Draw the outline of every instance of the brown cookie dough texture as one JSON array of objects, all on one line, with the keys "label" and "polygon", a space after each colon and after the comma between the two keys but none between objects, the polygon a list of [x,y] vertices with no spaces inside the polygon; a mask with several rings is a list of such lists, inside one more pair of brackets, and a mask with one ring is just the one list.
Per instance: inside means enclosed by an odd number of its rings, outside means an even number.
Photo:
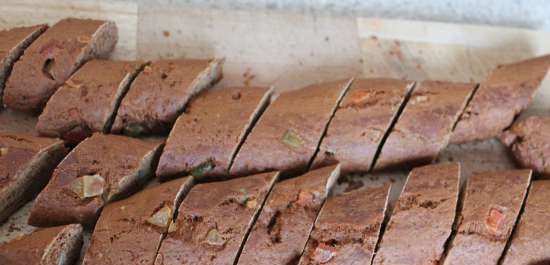
[{"label": "brown cookie dough texture", "polygon": [[482,140],[500,135],[502,131],[511,125],[516,115],[527,108],[531,102],[540,84],[547,74],[550,64],[550,55],[539,57],[511,64],[500,65],[490,73],[488,77],[482,82],[465,110],[456,126],[451,139],[451,143],[463,143],[476,140]]},{"label": "brown cookie dough texture", "polygon": [[496,265],[502,254],[515,226],[525,199],[531,178],[531,170],[510,170],[508,171],[501,171],[481,173],[470,177],[467,183],[460,220],[456,235],[448,247],[448,252],[443,265]]},{"label": "brown cookie dough texture", "polygon": [[411,81],[379,78],[375,79],[364,79],[354,80],[349,90],[344,97],[331,122],[323,139],[312,167],[318,167],[338,162],[340,163],[344,172],[365,172],[369,170],[381,142],[392,122],[397,116],[399,108],[403,104],[405,97],[412,85]]},{"label": "brown cookie dough texture", "polygon": [[305,172],[315,154],[324,132],[339,102],[350,85],[350,80],[315,84],[296,90],[281,93],[271,104],[254,127],[236,156],[230,171],[230,175],[239,176],[259,172],[274,170],[289,172]]},{"label": "brown cookie dough texture", "polygon": [[539,175],[545,178],[550,178],[550,116],[532,116],[524,120],[516,123],[509,129],[502,134],[500,138],[502,142],[510,148],[515,158],[523,167],[532,169]]},{"label": "brown cookie dough texture", "polygon": [[14,265],[29,265],[33,264],[48,265],[72,265],[79,256],[82,243],[82,227],[76,223],[71,225],[38,229],[30,234],[23,236],[19,238],[0,245],[0,263]]},{"label": "brown cookie dough texture", "polygon": [[163,237],[167,232],[176,228],[172,222],[179,198],[184,196],[192,184],[190,177],[184,177],[146,189],[126,199],[107,205],[102,212],[93,232],[90,245],[85,255],[83,265],[120,265],[124,264],[133,265],[138,264],[149,265],[153,264],[157,250]]},{"label": "brown cookie dough texture", "polygon": [[254,218],[258,213],[271,186],[279,173],[270,172],[236,179],[200,184],[193,187],[180,206],[173,230],[168,232],[159,249],[155,263],[157,265],[211,264],[210,265],[234,264],[236,257]]},{"label": "brown cookie dough texture", "polygon": [[130,194],[146,182],[153,174],[153,165],[158,153],[159,144],[123,136],[107,135],[96,133],[79,144],[69,154],[54,170],[52,178],[46,187],[38,196],[34,202],[28,222],[36,226],[48,226],[72,223],[78,223],[89,224],[95,222],[103,206],[107,203]]},{"label": "brown cookie dough texture", "polygon": [[25,203],[34,198],[47,183],[53,170],[67,152],[62,141],[57,139],[45,138],[22,134],[0,133],[0,223],[5,220],[14,212]]},{"label": "brown cookie dough texture", "polygon": [[301,265],[311,264],[350,265],[370,264],[379,238],[381,228],[385,215],[390,185],[385,185],[377,188],[363,188],[328,198],[320,213],[299,263]]},{"label": "brown cookie dough texture", "polygon": [[475,86],[475,84],[457,83],[438,81],[424,81],[417,84],[408,102],[382,147],[380,154],[374,166],[377,170],[400,166],[415,166],[431,163],[443,148],[447,145],[454,126],[465,106]]},{"label": "brown cookie dough texture", "polygon": [[550,180],[543,181],[534,181],[531,188],[528,196],[523,214],[511,240],[511,242],[503,261],[502,265],[526,265],[547,264],[540,261],[550,261],[550,252],[547,250],[550,243],[550,234],[546,231],[550,231],[550,220],[549,216],[550,210],[550,206],[547,199],[550,198]]},{"label": "brown cookie dough texture", "polygon": [[114,48],[118,38],[117,28],[114,22],[88,19],[67,18],[59,21],[47,30],[28,47],[21,58],[15,64],[6,85],[4,93],[4,103],[10,108],[28,112],[39,112],[44,106],[50,97],[70,76],[74,72],[87,61],[94,58],[106,58]]},{"label": "brown cookie dough texture", "polygon": [[47,25],[37,25],[33,26],[13,28],[8,30],[1,30],[0,33],[0,108],[2,108],[2,96],[6,81],[12,69],[13,65],[20,57],[28,46],[41,34],[47,29]]},{"label": "brown cookie dough texture", "polygon": [[304,175],[284,180],[274,185],[259,216],[250,233],[239,259],[238,264],[243,265],[270,264],[291,264],[298,260],[305,246],[309,235],[319,211],[326,198],[333,184],[339,176],[340,170],[338,166],[328,166],[323,168],[310,171]]},{"label": "brown cookie dough texture", "polygon": [[197,177],[223,176],[228,174],[230,164],[238,148],[257,119],[269,102],[271,90],[267,88],[253,87],[236,87],[206,91],[191,101],[185,113],[178,118],[167,140],[156,171],[158,176],[168,177],[180,174],[190,173]]},{"label": "brown cookie dough texture", "polygon": [[144,68],[143,72],[135,79],[126,95],[122,101],[112,128],[112,132],[134,135],[157,133],[167,133],[176,119],[180,115],[191,98],[198,93],[210,87],[222,77],[223,60],[215,59],[209,60],[187,59],[165,60],[153,62]]},{"label": "brown cookie dough texture", "polygon": [[48,102],[39,118],[36,128],[41,135],[63,138],[74,145],[88,137],[94,132],[108,133],[118,106],[130,83],[139,72],[143,63],[137,62],[102,60],[92,60],[83,66],[62,86],[55,92]]},{"label": "brown cookie dough texture", "polygon": [[378,265],[394,265],[439,264],[444,252],[446,243],[451,235],[455,219],[459,193],[460,167],[459,163],[444,163],[415,168],[411,172],[386,228],[373,264]]}]

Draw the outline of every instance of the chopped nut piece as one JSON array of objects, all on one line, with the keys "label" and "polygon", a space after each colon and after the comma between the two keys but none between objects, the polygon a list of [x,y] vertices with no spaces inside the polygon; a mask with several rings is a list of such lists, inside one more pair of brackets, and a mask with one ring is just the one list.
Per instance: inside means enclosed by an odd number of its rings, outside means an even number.
[{"label": "chopped nut piece", "polygon": [[98,174],[92,175],[84,175],[72,181],[70,185],[70,190],[76,194],[82,199],[94,197],[102,195],[104,193],[106,184],[104,179]]},{"label": "chopped nut piece", "polygon": [[0,150],[0,156],[4,156],[7,155],[8,151],[8,148],[6,147],[1,147]]},{"label": "chopped nut piece", "polygon": [[153,214],[152,216],[147,219],[147,222],[151,224],[162,228],[166,228],[170,226],[171,226],[172,220],[172,209],[167,204]]},{"label": "chopped nut piece", "polygon": [[248,208],[255,209],[258,205],[258,204],[257,200],[253,199],[254,200],[248,200],[246,203],[246,207]]},{"label": "chopped nut piece", "polygon": [[215,246],[222,246],[224,245],[226,241],[218,231],[217,229],[211,229],[207,234],[206,240],[207,244]]},{"label": "chopped nut piece", "polygon": [[412,104],[420,103],[428,101],[428,96],[424,95],[420,95],[415,97],[412,99]]},{"label": "chopped nut piece", "polygon": [[505,218],[504,212],[503,214],[499,209],[491,208],[487,217],[485,224],[487,228],[490,231],[494,233],[498,233],[501,229]]},{"label": "chopped nut piece", "polygon": [[176,231],[178,227],[177,226],[175,222],[171,221],[169,226],[168,228],[168,232],[171,233]]},{"label": "chopped nut piece", "polygon": [[153,73],[152,72],[152,67],[149,65],[148,65],[144,67],[143,72],[147,74]]},{"label": "chopped nut piece", "polygon": [[144,133],[145,131],[145,130],[141,125],[137,124],[128,124],[124,129],[125,134],[129,135],[130,136],[138,136]]},{"label": "chopped nut piece", "polygon": [[296,133],[290,130],[287,130],[282,139],[285,144],[291,147],[296,148],[297,148],[303,145],[305,143],[304,142],[300,136]]},{"label": "chopped nut piece", "polygon": [[91,37],[86,35],[81,35],[83,36],[78,36],[77,39],[78,42],[85,43],[90,43],[91,39]]},{"label": "chopped nut piece", "polygon": [[241,194],[238,198],[238,203],[242,205],[246,205],[247,201],[249,200],[249,196],[247,190],[243,188],[242,188],[239,190]]},{"label": "chopped nut piece", "polygon": [[196,167],[191,171],[191,175],[196,177],[200,177],[204,175],[206,173],[211,170],[215,167],[213,161],[209,160],[207,161],[202,163]]},{"label": "chopped nut piece", "polygon": [[331,248],[331,247],[323,243],[322,243],[317,246],[317,247],[313,253],[311,259],[321,264],[328,263],[336,254]]}]

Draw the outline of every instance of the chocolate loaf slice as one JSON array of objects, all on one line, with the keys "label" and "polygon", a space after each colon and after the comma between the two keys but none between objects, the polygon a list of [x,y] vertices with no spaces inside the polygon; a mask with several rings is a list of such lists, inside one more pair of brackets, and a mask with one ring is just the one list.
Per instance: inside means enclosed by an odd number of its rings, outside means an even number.
[{"label": "chocolate loaf slice", "polygon": [[4,94],[4,103],[11,108],[28,112],[37,112],[41,110],[51,96],[70,76],[76,70],[87,61],[93,58],[104,58],[108,56],[116,44],[118,37],[115,22],[86,19],[67,18],[59,21],[51,27],[27,48],[20,60],[15,63],[13,70],[7,82]]},{"label": "chocolate loaf slice", "polygon": [[168,138],[157,168],[157,175],[165,178],[183,173],[190,173],[197,177],[223,176],[228,174],[231,161],[248,132],[269,102],[271,94],[271,90],[267,88],[231,88],[206,91],[191,102],[185,113],[178,118]]},{"label": "chocolate loaf slice", "polygon": [[538,262],[550,260],[550,252],[547,250],[550,243],[550,235],[546,232],[550,230],[550,224],[548,198],[550,198],[550,180],[543,181],[533,181],[528,197],[525,204],[525,209],[516,228],[509,247],[503,261],[502,265],[523,265],[548,264]]},{"label": "chocolate loaf slice", "polygon": [[132,84],[130,89],[122,101],[112,128],[112,132],[133,135],[168,132],[173,123],[193,96],[212,85],[222,77],[223,60],[214,59],[210,60],[181,60],[168,60],[156,61],[145,67],[143,71]]},{"label": "chocolate loaf slice", "polygon": [[234,264],[242,245],[253,222],[262,207],[265,198],[278,174],[271,172],[225,181],[200,184],[193,187],[180,206],[174,226],[163,241],[158,252],[155,264],[161,265],[208,264],[212,265],[225,264]]},{"label": "chocolate loaf slice", "polygon": [[482,82],[458,122],[451,138],[451,143],[463,143],[476,140],[486,139],[500,135],[502,131],[511,125],[516,115],[527,108],[531,102],[534,96],[536,91],[545,77],[550,66],[550,55],[539,57],[511,64],[500,65],[490,73],[488,77]]},{"label": "chocolate loaf slice", "polygon": [[381,227],[385,216],[389,193],[390,185],[386,185],[378,188],[365,188],[353,191],[329,198],[321,211],[308,241],[307,246],[300,260],[299,265],[313,264],[350,265],[370,264],[379,238]]},{"label": "chocolate loaf slice", "polygon": [[339,166],[330,166],[311,171],[301,176],[285,180],[275,184],[267,199],[264,207],[253,227],[240,255],[238,264],[245,265],[268,264],[278,264],[285,265],[297,262],[306,244],[307,240],[319,211],[333,185],[339,176]]},{"label": "chocolate loaf slice", "polygon": [[53,170],[62,159],[67,152],[62,141],[56,139],[44,138],[20,134],[0,133],[0,224],[4,221],[15,211],[24,204],[34,198],[47,183]]},{"label": "chocolate loaf slice", "polygon": [[481,173],[470,177],[467,184],[460,220],[456,236],[451,242],[444,265],[469,265],[473,264],[480,265],[496,265],[504,250],[514,227],[525,199],[531,178],[531,170],[511,170],[506,171]]},{"label": "chocolate loaf slice", "polygon": [[[314,84],[297,90],[281,93],[272,103],[256,124],[242,146],[235,159],[230,170],[231,175],[241,175],[272,170],[277,170],[300,173],[305,171],[314,156],[323,135],[341,99],[350,85],[351,80]],[[269,148],[269,152],[265,152],[265,148]]]},{"label": "chocolate loaf slice", "polygon": [[456,163],[445,163],[414,168],[410,173],[403,191],[393,212],[390,221],[386,228],[373,264],[377,265],[436,264],[441,260],[445,250],[445,244],[451,235],[455,218],[459,195],[460,175],[460,165]]},{"label": "chocolate loaf slice", "polygon": [[8,30],[1,30],[0,33],[0,108],[3,106],[2,101],[3,92],[5,85],[5,83],[9,75],[16,60],[18,60],[28,46],[41,34],[47,29],[47,25],[38,25],[34,26],[13,28]]},{"label": "chocolate loaf slice", "polygon": [[143,63],[138,62],[101,60],[92,60],[83,66],[61,87],[55,92],[46,105],[36,125],[37,131],[42,135],[62,138],[71,143],[75,144],[90,136],[94,132],[108,133],[123,95],[127,92],[130,84],[142,67]]},{"label": "chocolate loaf slice", "polygon": [[179,198],[183,197],[191,187],[192,182],[190,177],[184,177],[146,189],[126,199],[107,205],[102,212],[93,232],[90,245],[83,260],[83,265],[92,265],[153,264],[157,250],[164,235],[175,227],[172,222],[178,203]]},{"label": "chocolate loaf slice", "polygon": [[502,142],[510,148],[517,161],[524,167],[533,169],[537,174],[545,178],[550,178],[550,116],[533,116],[516,123],[509,129],[502,134],[500,138]]},{"label": "chocolate loaf slice", "polygon": [[471,84],[436,81],[424,81],[416,85],[406,106],[382,147],[379,157],[375,162],[374,168],[378,170],[398,166],[413,166],[431,163],[443,148],[447,145],[454,126],[476,85]]},{"label": "chocolate loaf slice", "polygon": [[30,234],[6,243],[0,245],[0,264],[23,265],[39,264],[42,265],[71,265],[75,262],[79,255],[82,244],[82,227],[76,223],[71,225],[39,229]]},{"label": "chocolate loaf slice", "polygon": [[46,187],[39,195],[33,204],[28,222],[32,225],[39,226],[48,226],[72,223],[79,223],[88,224],[95,221],[102,207],[109,202],[127,195],[145,183],[153,174],[153,165],[158,156],[159,144],[122,136],[106,135],[95,133],[75,147],[54,171],[52,178]]},{"label": "chocolate loaf slice", "polygon": [[406,95],[412,86],[412,82],[393,79],[376,78],[378,79],[363,79],[355,80],[346,95],[343,99],[332,120],[323,139],[313,165],[315,167],[340,162],[343,171],[350,172],[369,171],[375,156],[384,136],[389,129],[392,122],[397,116],[400,106],[404,103]]}]

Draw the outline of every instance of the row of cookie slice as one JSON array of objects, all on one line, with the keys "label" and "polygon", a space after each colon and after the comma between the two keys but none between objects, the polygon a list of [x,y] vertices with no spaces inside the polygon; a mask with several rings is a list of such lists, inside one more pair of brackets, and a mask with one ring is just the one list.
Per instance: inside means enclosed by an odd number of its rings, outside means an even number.
[{"label": "row of cookie slice", "polygon": [[[153,63],[99,60],[86,63],[92,59],[107,58],[116,45],[117,39],[117,28],[113,22],[96,20],[67,18],[60,21],[49,28],[45,25],[17,28],[0,32],[0,40],[4,52],[0,56],[3,66],[0,78],[0,94],[7,108],[39,114],[45,106],[36,129],[41,135],[52,137],[60,137],[73,143],[78,143],[93,132],[111,132],[133,134],[167,132],[191,96],[210,85],[221,78],[222,60],[167,60]],[[130,85],[138,75],[137,79],[130,90]]]},{"label": "row of cookie slice", "polygon": [[139,189],[154,176],[154,167],[157,163],[162,143],[158,139],[142,140],[124,136],[95,134],[84,141],[69,152],[62,140],[20,134],[0,133],[0,197],[3,201],[0,205],[0,222],[4,222],[11,214],[28,201],[35,199],[29,221],[31,225],[44,226],[60,225],[72,223],[93,224],[103,205],[111,201],[126,197]]},{"label": "row of cookie slice", "polygon": [[[549,225],[545,218],[540,218],[548,190],[544,188],[547,181],[535,181],[526,202],[531,176],[529,170],[517,170],[483,173],[470,177],[460,200],[460,169],[457,163],[447,163],[416,168],[410,173],[407,182],[387,225],[381,234],[385,216],[389,216],[386,210],[389,186],[362,189],[327,198],[331,187],[339,174],[339,166],[331,166],[311,171],[301,176],[276,182],[280,174],[273,172],[229,180],[198,184],[192,188],[193,178],[185,177],[144,190],[129,198],[107,205],[100,216],[84,259],[85,264],[134,264],[138,262],[161,264],[192,264],[212,262],[216,264],[286,264],[298,261],[302,264],[370,264],[413,264],[421,263],[440,264],[496,264],[500,259],[512,264],[525,264],[520,262],[548,258],[546,252],[538,245],[548,240],[546,235],[536,232],[541,228]],[[524,204],[525,210],[519,219]]]},{"label": "row of cookie slice", "polygon": [[51,97],[39,118],[36,128],[41,135],[52,137],[59,137],[76,144],[95,132],[112,133],[122,133],[134,136],[153,133],[160,134],[168,131],[191,97],[197,93],[209,87],[221,78],[223,60],[204,60],[182,59],[180,60],[163,60],[150,63],[146,62],[115,61],[107,60],[96,60],[89,62],[83,66]]},{"label": "row of cookie slice", "polygon": [[[236,88],[205,92],[190,102],[189,107],[178,119],[171,131],[157,169],[157,175],[164,179],[183,174],[193,174],[199,177],[238,176],[272,170],[279,170],[286,174],[302,172],[308,169],[339,162],[345,172],[365,172],[403,166],[411,167],[432,162],[449,143],[470,141],[495,136],[509,126],[515,116],[528,106],[542,80],[546,75],[550,61],[550,55],[499,67],[493,71],[482,85],[436,81],[415,82],[380,78],[347,80],[315,84],[288,92],[274,93],[268,88]],[[466,122],[471,128],[466,136],[462,129]],[[493,113],[501,114],[507,118],[489,117]],[[459,133],[464,140],[457,141]],[[515,70],[515,75],[505,74]]]},{"label": "row of cookie slice", "polygon": [[16,28],[0,32],[0,39],[4,53],[0,54],[3,65],[2,70],[0,95],[4,105],[10,108],[27,112],[37,113],[42,109],[50,97],[81,65],[94,58],[107,58],[115,46],[118,39],[117,28],[115,22],[98,20],[68,18],[61,20],[50,27],[44,25]]}]

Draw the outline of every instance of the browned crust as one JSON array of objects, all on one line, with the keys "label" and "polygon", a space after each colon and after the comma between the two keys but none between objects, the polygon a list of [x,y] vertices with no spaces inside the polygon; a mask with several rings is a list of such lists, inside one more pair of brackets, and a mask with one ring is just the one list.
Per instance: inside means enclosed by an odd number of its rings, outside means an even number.
[{"label": "browned crust", "polygon": [[11,108],[28,112],[39,112],[49,98],[69,77],[78,67],[91,58],[107,57],[114,47],[117,40],[117,31],[114,22],[87,19],[68,18],[59,21],[40,36],[27,48],[24,54],[14,66],[10,77],[7,82],[4,94],[4,103]]},{"label": "browned crust", "polygon": [[[278,170],[287,172],[304,172],[314,156],[323,135],[335,111],[338,104],[350,85],[351,80],[314,84],[300,89],[282,93],[273,101],[252,130],[235,158],[230,171],[231,176],[239,176],[259,172],[263,172],[271,170]],[[269,152],[265,152],[265,148],[269,148]]]},{"label": "browned crust", "polygon": [[130,135],[135,135],[155,133],[164,133],[168,132],[176,118],[181,114],[189,101],[193,96],[210,87],[221,78],[224,59],[203,60],[195,59],[180,59],[178,60],[165,60],[153,62],[135,79],[126,95],[122,101],[113,125],[111,129],[113,133],[122,133]]},{"label": "browned crust", "polygon": [[[100,134],[96,133],[79,144],[59,165],[54,172],[52,178],[44,190],[39,194],[32,207],[28,223],[37,226],[48,226],[71,223],[79,223],[88,224],[95,221],[103,205],[110,201],[132,193],[153,175],[151,167],[157,155],[159,146],[158,144],[121,136]],[[103,195],[85,199],[81,198],[71,190],[71,183],[77,178],[84,175],[93,175],[98,173],[105,181],[106,186]]]},{"label": "browned crust", "polygon": [[191,173],[196,177],[224,176],[228,174],[230,164],[236,150],[243,140],[246,134],[268,103],[271,93],[270,88],[248,87],[236,87],[232,88],[219,89],[206,91],[191,102],[185,113],[178,118],[168,138],[157,168],[157,176],[167,177],[182,174]]},{"label": "browned crust", "polygon": [[138,264],[153,264],[157,250],[162,238],[167,232],[168,227],[156,226],[146,221],[160,209],[168,205],[174,215],[179,197],[184,197],[192,183],[191,177],[185,177],[165,183],[146,189],[124,200],[118,201],[106,206],[96,224],[90,245],[85,255],[83,265]]},{"label": "browned crust", "polygon": [[319,211],[335,180],[339,177],[340,169],[336,166],[330,166],[311,171],[301,176],[285,180],[275,184],[267,199],[265,204],[248,237],[241,254],[238,263],[242,265],[271,264],[289,264],[298,260],[306,244],[309,235]]},{"label": "browned crust", "polygon": [[444,82],[440,81],[424,81],[416,85],[406,106],[382,147],[380,154],[375,162],[374,169],[379,170],[399,166],[413,166],[427,164],[433,161],[448,142],[455,124],[474,88],[474,84]]},{"label": "browned crust", "polygon": [[534,96],[536,91],[545,77],[550,66],[550,55],[547,55],[519,62],[497,66],[480,85],[472,99],[458,122],[451,138],[451,143],[463,143],[477,140],[481,140],[497,136],[505,129],[510,126],[517,115],[528,107]]},{"label": "browned crust", "polygon": [[0,222],[4,221],[14,212],[25,203],[34,198],[47,183],[52,172],[55,167],[68,151],[61,140],[36,137],[28,135],[0,133],[0,146],[3,150],[3,154],[0,154],[0,201],[2,202],[0,206]]},{"label": "browned crust", "polygon": [[0,104],[0,109],[3,105],[2,100],[5,83],[9,75],[16,60],[18,60],[26,48],[48,28],[46,24],[32,26],[12,28],[12,29],[0,31]]},{"label": "browned crust", "polygon": [[444,253],[446,243],[451,235],[456,213],[459,194],[460,176],[460,163],[443,163],[415,168],[409,175],[405,186],[386,228],[373,264],[380,265],[427,264],[438,264]]},{"label": "browned crust", "polygon": [[405,97],[413,82],[393,79],[376,78],[355,80],[343,99],[333,118],[323,139],[313,164],[315,168],[333,163],[340,162],[343,172],[365,172],[369,170],[382,139],[396,116],[401,105],[405,101]]},{"label": "browned crust", "polygon": [[83,66],[62,86],[55,92],[48,102],[39,118],[36,128],[41,135],[53,137],[60,137],[71,143],[75,144],[90,136],[94,132],[107,132],[111,118],[116,112],[116,108],[129,87],[131,81],[141,69],[143,62],[99,60],[92,60]]},{"label": "browned crust", "polygon": [[528,190],[531,178],[531,170],[510,170],[505,171],[481,173],[471,176],[468,180],[459,224],[456,235],[449,246],[449,250],[443,265],[469,265],[473,264],[484,265],[495,265],[501,256],[514,228]]}]

